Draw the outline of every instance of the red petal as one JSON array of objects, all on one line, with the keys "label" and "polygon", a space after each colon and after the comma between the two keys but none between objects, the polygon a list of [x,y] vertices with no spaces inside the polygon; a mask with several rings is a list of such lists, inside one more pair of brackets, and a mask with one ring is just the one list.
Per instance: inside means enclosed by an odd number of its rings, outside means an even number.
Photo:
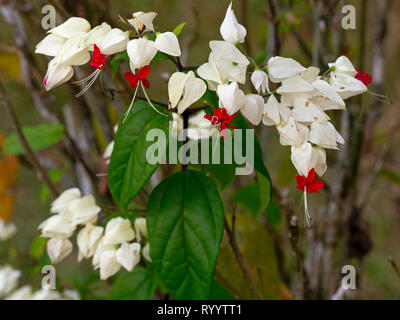
[{"label": "red petal", "polygon": [[307,178],[307,183],[312,183],[315,179],[315,171],[313,167],[309,172]]},{"label": "red petal", "polygon": [[212,116],[207,114],[203,116],[205,117],[204,118],[210,121],[212,120]]},{"label": "red petal", "polygon": [[141,80],[143,84],[146,88],[150,88],[150,84],[148,80],[146,79],[142,80]]},{"label": "red petal", "polygon": [[139,80],[137,76],[130,72],[126,72],[124,75],[125,79],[130,83],[130,87],[133,88],[137,87],[138,81]]},{"label": "red petal", "polygon": [[145,65],[147,66],[143,66],[140,70],[139,68],[138,74],[138,78],[141,80],[142,80],[146,79],[149,74],[150,70],[149,65]]},{"label": "red petal", "polygon": [[100,56],[101,56],[100,50],[96,44],[94,44],[94,48],[93,57],[96,58]]},{"label": "red petal", "polygon": [[295,188],[299,190],[304,191],[305,186],[301,186],[299,185]]},{"label": "red petal", "polygon": [[307,192],[312,193],[319,193],[319,190],[324,187],[324,182],[320,180],[316,180],[310,184],[308,184],[306,188]]},{"label": "red petal", "polygon": [[132,81],[136,78],[136,74],[135,76],[134,74],[130,72],[126,72],[124,75],[125,79],[130,82],[131,81]]},{"label": "red petal", "polygon": [[298,189],[302,190],[303,191],[304,191],[304,187],[307,183],[307,179],[303,176],[299,175],[296,176],[296,181],[298,185],[297,188]]}]

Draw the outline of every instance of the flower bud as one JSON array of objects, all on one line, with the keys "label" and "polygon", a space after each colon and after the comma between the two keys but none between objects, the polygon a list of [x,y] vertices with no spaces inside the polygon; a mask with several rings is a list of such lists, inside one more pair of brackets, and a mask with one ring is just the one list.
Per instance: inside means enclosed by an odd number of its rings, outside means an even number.
[{"label": "flower bud", "polygon": [[239,24],[232,8],[232,4],[231,2],[228,8],[224,19],[220,27],[220,32],[222,36],[222,38],[226,41],[234,44],[237,43],[243,43],[245,39],[247,31],[246,30],[241,24]]}]

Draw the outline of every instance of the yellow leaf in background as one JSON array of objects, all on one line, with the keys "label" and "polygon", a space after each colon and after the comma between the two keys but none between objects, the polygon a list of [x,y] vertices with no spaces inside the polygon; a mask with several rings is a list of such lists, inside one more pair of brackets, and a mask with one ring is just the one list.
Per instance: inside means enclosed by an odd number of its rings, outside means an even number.
[{"label": "yellow leaf in background", "polygon": [[[250,269],[251,276],[256,287],[258,294],[264,299],[293,299],[290,291],[282,281],[279,274],[276,256],[272,240],[264,227],[250,216],[241,214],[236,216],[236,238],[241,252]],[[235,259],[226,234],[225,233],[217,264],[217,272],[230,283],[230,287],[234,289],[228,291],[237,298],[248,299],[253,299],[252,295],[240,269]],[[227,216],[229,222],[232,216]],[[239,298],[235,293],[240,294]]]},{"label": "yellow leaf in background", "polygon": [[20,80],[21,78],[21,71],[19,58],[17,54],[13,52],[10,52],[0,51],[0,80]]},{"label": "yellow leaf in background", "polygon": [[2,153],[4,142],[4,137],[0,132],[0,218],[6,221],[10,220],[14,208],[15,196],[15,190],[14,186],[17,182],[19,174],[19,166],[18,157],[11,155],[5,155]]}]

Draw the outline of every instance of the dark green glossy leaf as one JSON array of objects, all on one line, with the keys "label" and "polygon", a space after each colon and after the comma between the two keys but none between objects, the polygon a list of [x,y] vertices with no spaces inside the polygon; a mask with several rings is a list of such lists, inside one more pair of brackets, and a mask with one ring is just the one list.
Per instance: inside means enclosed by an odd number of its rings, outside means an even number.
[{"label": "dark green glossy leaf", "polygon": [[281,215],[279,209],[279,208],[274,198],[274,196],[269,203],[267,209],[267,219],[269,223],[274,224],[278,223],[280,220]]},{"label": "dark green glossy leaf", "polygon": [[149,270],[139,266],[136,266],[132,272],[125,272],[118,276],[117,280],[114,283],[108,295],[108,299],[115,300],[146,300],[153,299],[156,287],[156,282],[152,274]]},{"label": "dark green glossy leaf", "polygon": [[153,59],[152,58],[152,62],[160,61],[163,60],[167,60],[168,58],[168,56],[164,53],[160,51],[157,51],[157,52]]},{"label": "dark green glossy leaf", "polygon": [[[146,140],[146,136],[150,129],[160,129],[164,132],[166,137],[168,137],[168,117],[157,113],[146,101],[136,101],[133,106],[131,111],[124,123],[120,121],[118,130],[115,139],[115,145],[110,160],[108,172],[109,183],[110,189],[114,199],[120,207],[125,208],[129,205],[130,201],[136,196],[151,177],[159,164],[151,164],[146,158],[147,149],[155,142]],[[168,146],[168,138],[166,142]]]},{"label": "dark green glossy leaf", "polygon": [[211,300],[235,300],[235,298],[221,285],[218,281],[214,279],[212,287]]},{"label": "dark green glossy leaf", "polygon": [[[33,151],[37,151],[46,148],[55,144],[63,138],[64,134],[64,129],[61,124],[51,123],[46,123],[35,126],[31,126],[23,127],[22,130],[29,144]],[[17,135],[13,133],[9,136],[7,138],[5,142],[4,149],[5,153],[12,154],[23,154],[24,150],[18,139]]]},{"label": "dark green glossy leaf", "polygon": [[272,192],[271,191],[271,184],[269,179],[268,179],[263,175],[257,171],[256,174],[258,184],[259,200],[259,205],[258,209],[256,213],[256,217],[258,220],[265,211],[266,210],[271,199]]},{"label": "dark green glossy leaf", "polygon": [[248,185],[238,189],[234,195],[234,200],[237,205],[243,210],[250,212],[253,216],[257,216],[257,215],[260,205],[259,188],[257,184],[253,183],[253,184]]},{"label": "dark green glossy leaf", "polygon": [[152,193],[148,204],[147,221],[151,251],[150,252],[154,269],[160,279],[171,294],[177,299],[210,299],[214,272],[224,228],[224,212],[222,203],[215,185],[203,172],[191,171],[179,172],[166,179],[157,186]]}]

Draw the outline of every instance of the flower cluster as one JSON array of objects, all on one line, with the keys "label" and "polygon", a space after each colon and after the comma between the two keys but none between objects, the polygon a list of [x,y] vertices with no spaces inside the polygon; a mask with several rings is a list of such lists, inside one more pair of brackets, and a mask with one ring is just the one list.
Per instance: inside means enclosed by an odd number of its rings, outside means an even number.
[{"label": "flower cluster", "polygon": [[[98,215],[101,209],[96,203],[92,195],[81,196],[80,190],[76,188],[65,190],[52,204],[50,210],[53,215],[40,224],[39,228],[42,232],[41,237],[50,238],[47,243],[47,252],[53,264],[61,261],[71,253],[73,249],[73,245],[70,239],[76,229],[80,227],[77,237],[77,244],[79,249],[78,260],[87,259],[92,258],[92,262],[95,269],[100,269],[100,275],[101,279],[106,279],[119,271],[122,266],[130,272],[140,262],[141,254],[141,242],[143,238],[147,238],[146,222],[144,218],[137,218],[134,222],[135,232],[133,229],[130,220],[119,217],[110,219],[104,228],[96,224],[98,219]],[[145,258],[150,261],[148,242],[143,248],[142,253]],[[135,238],[137,242],[132,242]]]},{"label": "flower cluster", "polygon": [[15,269],[8,265],[7,265],[0,268],[0,299],[13,300],[79,300],[80,296],[78,292],[74,290],[69,289],[65,289],[61,292],[55,290],[47,289],[43,288],[34,292],[33,291],[31,285],[25,285],[17,289],[19,279],[21,276],[21,271]]},{"label": "flower cluster", "polygon": [[354,77],[357,73],[353,65],[347,57],[342,56],[333,63],[329,64],[330,70],[326,78],[319,76],[319,69],[314,67],[305,68],[293,59],[280,57],[274,57],[269,60],[267,68],[271,82],[282,84],[276,90],[276,94],[280,96],[280,102],[274,95],[270,95],[264,109],[263,121],[264,125],[275,125],[280,135],[280,143],[285,146],[291,146],[291,159],[299,174],[306,177],[312,168],[321,177],[327,169],[325,149],[338,149],[338,144],[343,144],[344,140],[332,124],[326,110],[345,110],[344,100],[367,91],[367,87],[360,81]]},{"label": "flower cluster", "polygon": [[[346,56],[341,56],[334,63],[330,63],[326,77],[319,75],[320,69],[313,67],[305,68],[292,58],[274,57],[269,59],[267,69],[270,81],[281,85],[275,91],[280,101],[271,93],[264,108],[263,121],[264,125],[275,125],[280,135],[280,143],[285,146],[291,146],[291,161],[301,176],[306,177],[315,176],[314,171],[321,177],[327,169],[325,149],[338,149],[338,144],[343,144],[344,140],[332,124],[326,110],[345,110],[345,104],[344,100],[367,91],[365,84],[356,78],[357,72],[350,60]],[[305,202],[307,225],[309,225],[309,218],[306,200]],[[313,192],[301,185],[305,198],[307,192]]]},{"label": "flower cluster", "polygon": [[[181,51],[178,39],[174,32],[155,32],[153,22],[157,14],[153,12],[135,12],[127,22],[135,28],[136,36],[130,40],[130,31],[124,32],[118,29],[112,29],[106,22],[91,30],[88,22],[81,18],[71,18],[59,26],[49,31],[50,34],[37,45],[36,52],[56,57],[49,63],[49,67],[45,80],[45,87],[49,89],[72,78],[72,66],[86,64],[90,59],[89,51],[94,51],[90,65],[97,69],[80,83],[89,82],[79,95],[85,92],[103,69],[109,55],[126,50],[131,71],[125,73],[125,77],[134,91],[132,101],[125,115],[124,122],[132,107],[139,89],[142,90],[150,106],[163,115],[152,103],[146,91],[151,86],[148,78],[150,71],[150,65],[158,51],[175,63],[179,70],[171,75],[168,82],[169,109],[173,119],[172,134],[179,135],[183,132],[184,124],[183,115],[185,111],[202,98],[207,90],[214,91],[218,98],[218,108],[213,109],[213,115],[200,111],[189,115],[187,135],[188,139],[198,139],[221,135],[225,137],[228,129],[236,129],[230,122],[240,112],[254,127],[262,122],[268,126],[276,126],[282,145],[291,147],[291,160],[300,175],[305,179],[314,180],[315,174],[322,176],[327,169],[326,158],[326,149],[338,149],[338,144],[343,144],[344,140],[334,127],[328,114],[329,110],[345,110],[346,106],[344,100],[367,91],[367,86],[373,80],[367,73],[363,73],[356,69],[347,57],[342,56],[329,65],[329,70],[321,75],[319,68],[313,67],[306,68],[293,59],[277,56],[270,58],[262,69],[247,55],[241,45],[245,40],[247,30],[238,22],[230,3],[220,29],[222,40],[209,41],[210,52],[207,62],[196,68],[183,68],[180,61]],[[57,249],[66,252],[71,250],[67,237],[71,230],[66,225],[62,242],[58,236],[51,239]],[[110,144],[103,157],[109,158],[114,144]],[[249,66],[255,67],[248,80],[247,74]],[[255,90],[253,91],[245,85],[250,80]],[[305,196],[309,188],[299,185]],[[74,221],[72,225],[88,223]],[[309,219],[306,205],[307,224]],[[94,199],[91,204],[94,211]],[[64,215],[59,213],[58,218]]]},{"label": "flower cluster", "polygon": [[49,34],[42,41],[37,44],[35,52],[49,56],[54,57],[49,63],[46,75],[43,82],[47,91],[71,79],[74,73],[73,66],[78,66],[86,64],[90,61],[90,52],[94,50],[93,59],[90,65],[95,67],[97,71],[78,83],[90,82],[82,91],[87,90],[94,81],[99,73],[103,68],[106,60],[106,56],[118,53],[125,50],[129,39],[128,34],[117,28],[113,28],[108,24],[104,22],[100,25],[92,29],[89,22],[85,19],[78,17],[71,17],[62,24],[48,31]]}]

